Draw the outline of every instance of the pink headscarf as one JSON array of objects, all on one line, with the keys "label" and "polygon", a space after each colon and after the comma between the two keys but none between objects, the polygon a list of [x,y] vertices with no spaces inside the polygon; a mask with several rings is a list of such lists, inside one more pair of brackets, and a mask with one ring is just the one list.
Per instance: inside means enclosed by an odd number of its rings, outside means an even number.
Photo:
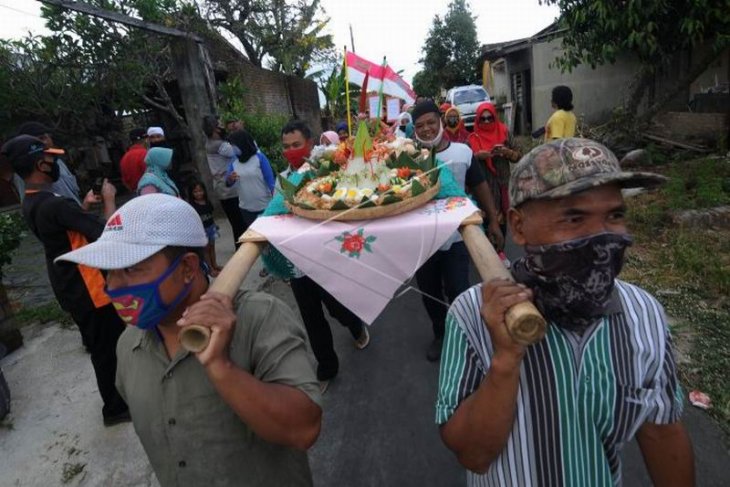
[{"label": "pink headscarf", "polygon": [[340,142],[339,137],[337,133],[333,131],[327,131],[321,134],[320,140],[320,144],[325,145],[338,145]]}]

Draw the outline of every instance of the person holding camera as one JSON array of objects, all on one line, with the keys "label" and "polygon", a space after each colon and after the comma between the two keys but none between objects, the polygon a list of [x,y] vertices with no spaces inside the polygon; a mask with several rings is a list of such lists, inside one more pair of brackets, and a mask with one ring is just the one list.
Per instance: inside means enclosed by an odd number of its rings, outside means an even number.
[{"label": "person holding camera", "polygon": [[[62,309],[69,313],[81,332],[83,343],[89,350],[103,404],[102,411],[104,425],[109,426],[130,420],[127,406],[115,387],[116,359],[116,343],[125,327],[105,291],[105,278],[99,270],[70,263],[53,264],[55,258],[98,239],[105,227],[104,222],[96,216],[83,210],[74,200],[57,194],[52,189],[53,184],[59,180],[60,172],[57,156],[64,154],[62,150],[49,147],[39,138],[22,134],[6,142],[0,151],[9,160],[17,174],[24,179],[25,195],[22,206],[23,216],[29,228],[43,245],[49,279],[56,298]],[[116,188],[104,179],[99,197],[90,190],[83,203],[86,207],[102,201],[104,210],[104,218],[108,218],[116,209],[115,202]],[[122,223],[111,219],[106,224],[107,230],[122,227]]]}]

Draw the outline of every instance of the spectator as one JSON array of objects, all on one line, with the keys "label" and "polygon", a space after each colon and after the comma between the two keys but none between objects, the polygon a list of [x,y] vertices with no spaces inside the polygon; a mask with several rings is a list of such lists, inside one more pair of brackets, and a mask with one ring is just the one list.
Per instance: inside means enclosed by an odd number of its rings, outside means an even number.
[{"label": "spectator", "polygon": [[[81,206],[80,191],[76,178],[65,163],[62,158],[54,155],[59,169],[59,179],[51,185],[51,191],[57,194],[71,199]],[[41,139],[47,148],[55,147],[51,134],[52,130],[41,123],[32,121],[22,124],[18,129],[18,135],[29,135]]]},{"label": "spectator", "polygon": [[394,133],[395,137],[412,138],[414,133],[414,129],[413,122],[411,114],[407,112],[402,112],[398,117]]},{"label": "spectator", "polygon": [[243,121],[234,117],[226,119],[225,123],[226,133],[232,133],[237,131],[244,130],[245,125]]},{"label": "spectator", "polygon": [[566,86],[557,86],[552,90],[551,103],[552,108],[556,110],[547,121],[545,128],[545,141],[548,142],[552,140],[563,138],[570,138],[575,136],[577,120],[573,112],[573,107],[572,103],[573,97],[572,90]]},{"label": "spectator", "polygon": [[4,155],[0,154],[0,206],[4,207],[21,203],[24,195],[24,184],[21,178],[15,173],[9,160]]},{"label": "spectator", "polygon": [[506,230],[506,213],[509,206],[508,183],[510,175],[510,164],[518,161],[521,156],[521,151],[517,150],[507,126],[499,120],[495,106],[487,101],[477,107],[474,130],[469,136],[468,141],[476,157],[486,169],[486,178],[495,199],[495,207],[498,213],[500,223],[504,233]]},{"label": "spectator", "polygon": [[[107,227],[99,241],[87,248],[66,254],[59,259],[107,270],[108,293],[129,325],[119,340],[117,382],[121,393],[129,402],[134,428],[162,487],[183,485],[198,486],[312,486],[306,450],[315,442],[321,427],[321,399],[304,330],[292,311],[278,299],[262,293],[242,291],[233,298],[210,291],[200,256],[208,240],[199,216],[187,202],[161,193],[133,198],[113,215],[109,222],[118,222],[118,228]],[[182,351],[178,338],[180,326],[196,323],[210,328],[211,341],[205,350],[195,354]]]},{"label": "spectator", "polygon": [[444,134],[451,142],[466,143],[468,142],[469,133],[466,129],[458,108],[451,106],[445,111],[444,118],[445,131]]},{"label": "spectator", "polygon": [[147,143],[148,137],[144,129],[138,127],[131,130],[129,134],[131,145],[120,161],[120,170],[122,182],[130,192],[136,192],[139,181],[146,169],[146,165],[144,161],[147,153]]},{"label": "spectator", "polygon": [[275,183],[273,171],[267,158],[258,148],[254,140],[248,132],[241,130],[229,135],[228,140],[233,146],[236,157],[230,164],[229,171],[225,183],[236,188],[239,205],[244,225],[242,232],[245,232],[248,228],[263,211],[271,200]]},{"label": "spectator", "polygon": [[[49,279],[56,298],[62,308],[69,313],[81,332],[83,342],[89,351],[101,397],[103,401],[102,414],[104,425],[110,426],[130,419],[127,406],[115,388],[116,355],[115,347],[124,327],[104,290],[105,282],[104,276],[97,270],[67,263],[54,264],[54,260],[62,254],[82,247],[99,238],[105,224],[95,216],[83,211],[80,206],[69,199],[56,194],[50,188],[59,179],[60,169],[57,156],[64,154],[60,149],[48,148],[41,139],[22,134],[10,140],[0,149],[10,161],[16,173],[25,180],[26,192],[22,207],[24,219],[30,229],[43,245]],[[105,218],[115,211],[115,188],[105,179],[101,191]],[[106,228],[113,231],[123,224],[110,220]],[[96,201],[93,193],[89,193],[87,199]]]},{"label": "spectator", "polygon": [[208,239],[208,243],[205,248],[204,259],[209,269],[208,272],[211,277],[217,277],[222,268],[218,266],[216,257],[215,242],[219,237],[219,229],[215,222],[213,213],[214,209],[208,197],[205,185],[200,181],[193,181],[190,185],[188,191],[188,201],[196,211],[200,217]]},{"label": "spectator", "polygon": [[231,187],[226,184],[226,178],[230,162],[235,156],[234,150],[230,143],[225,141],[226,131],[220,123],[217,116],[205,116],[203,122],[203,128],[207,137],[206,148],[208,165],[212,176],[213,184],[213,190],[221,205],[231,226],[235,245],[238,249],[238,240],[244,231],[244,224],[240,209],[236,188]]},{"label": "spectator", "polygon": [[167,147],[166,139],[164,130],[158,126],[153,126],[148,128],[146,132],[148,140],[148,144],[150,148],[157,147]]},{"label": "spectator", "polygon": [[138,184],[138,194],[141,195],[153,193],[162,193],[179,197],[180,193],[176,185],[168,174],[169,169],[171,165],[173,150],[162,147],[154,147],[149,149],[145,158],[146,169]]},{"label": "spectator", "polygon": [[340,141],[338,133],[334,131],[326,131],[320,135],[320,144],[324,146],[333,145],[339,145]]},{"label": "spectator", "polygon": [[337,132],[340,142],[343,142],[347,140],[349,136],[348,124],[344,121],[340,121],[336,126],[335,132],[336,131]]}]

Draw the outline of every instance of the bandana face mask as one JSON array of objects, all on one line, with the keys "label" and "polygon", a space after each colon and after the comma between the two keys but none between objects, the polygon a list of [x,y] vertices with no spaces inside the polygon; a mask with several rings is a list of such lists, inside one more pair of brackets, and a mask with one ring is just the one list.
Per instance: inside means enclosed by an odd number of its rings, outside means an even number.
[{"label": "bandana face mask", "polygon": [[517,281],[533,289],[535,296],[535,303],[546,318],[561,327],[574,331],[583,331],[605,312],[611,300],[615,279],[623,266],[625,249],[633,243],[632,238],[627,235],[612,233],[602,233],[569,241],[540,246],[525,246],[526,256],[513,263],[513,273]]},{"label": "bandana face mask", "polygon": [[168,316],[171,311],[186,297],[192,286],[192,282],[187,284],[169,305],[165,305],[159,293],[159,285],[175,271],[184,256],[179,256],[162,275],[152,282],[113,290],[105,289],[117,313],[125,324],[145,330],[152,329]]}]

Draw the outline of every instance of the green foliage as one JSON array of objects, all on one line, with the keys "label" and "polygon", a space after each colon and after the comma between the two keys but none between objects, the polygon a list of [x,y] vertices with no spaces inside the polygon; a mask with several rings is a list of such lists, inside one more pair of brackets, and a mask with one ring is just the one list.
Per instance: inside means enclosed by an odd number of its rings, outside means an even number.
[{"label": "green foliage", "polygon": [[0,280],[3,275],[3,267],[11,262],[13,252],[18,248],[22,239],[25,235],[24,231],[26,227],[20,214],[18,213],[5,213],[0,215]]},{"label": "green foliage", "polygon": [[288,164],[283,157],[283,148],[281,144],[281,130],[288,120],[287,116],[266,114],[259,108],[252,112],[244,101],[244,95],[248,90],[237,77],[219,85],[218,89],[220,97],[219,103],[221,118],[239,119],[243,121],[245,129],[251,134],[261,150],[267,157],[277,173],[285,170]]},{"label": "green foliage", "polygon": [[232,34],[240,41],[249,60],[261,68],[266,57],[270,59],[267,68],[302,77],[315,65],[324,58],[331,56],[334,48],[331,35],[323,33],[329,21],[319,0],[298,0],[294,3],[283,0],[240,0],[233,2],[226,0],[206,0],[201,2],[207,18],[212,25],[226,30]]},{"label": "green foliage", "polygon": [[[697,388],[711,396],[714,406],[709,412],[718,419],[726,431],[730,432],[730,384],[727,380],[727,372],[730,368],[730,246],[730,232],[723,230],[678,228],[669,217],[670,210],[696,206],[694,195],[683,199],[678,196],[687,192],[682,175],[707,174],[718,169],[718,165],[712,160],[683,164],[684,172],[674,168],[671,172],[676,179],[661,191],[641,195],[629,200],[629,226],[637,242],[629,251],[622,278],[639,285],[656,295],[670,317],[679,324],[672,331],[676,347],[683,355],[679,370],[680,376],[685,384],[685,392]],[[715,179],[722,177],[719,173]]]},{"label": "green foliage", "polygon": [[[334,121],[343,120],[347,117],[347,110],[345,82],[345,72],[343,66],[343,56],[337,55],[328,60],[322,69],[316,72],[309,74],[307,78],[314,80],[317,84],[325,99],[324,115]],[[360,87],[350,82],[349,88],[351,103],[351,112],[355,113],[357,100],[360,95]]]},{"label": "green foliage", "polygon": [[540,4],[556,5],[560,7],[561,17],[559,23],[566,31],[561,33],[563,53],[556,59],[559,68],[568,71],[582,63],[594,66],[615,62],[618,54],[632,51],[649,70],[654,71],[665,63],[672,54],[707,41],[718,52],[730,45],[730,10],[727,3],[714,0],[664,0],[656,1],[628,0],[623,1],[607,0],[539,0]]},{"label": "green foliage", "polygon": [[475,19],[466,0],[453,0],[449,3],[447,13],[443,19],[439,15],[435,16],[427,38],[422,51],[423,57],[420,61],[424,68],[413,77],[413,89],[420,95],[436,96],[440,89],[447,89],[455,86],[474,83],[479,79],[478,61],[480,54],[480,45],[478,41]]},{"label": "green foliage", "polygon": [[672,210],[709,208],[723,205],[730,204],[730,163],[724,159],[704,159],[690,163],[679,162],[672,165],[669,172],[670,180],[665,189],[668,208]]},{"label": "green foliage", "polygon": [[57,322],[63,327],[71,326],[73,322],[70,316],[66,312],[61,309],[56,299],[49,302],[38,306],[30,307],[24,307],[14,314],[15,320],[22,326],[38,323],[44,324],[50,322]]},{"label": "green foliage", "polygon": [[[163,85],[170,76],[169,45],[164,37],[53,6],[43,5],[42,10],[50,36],[30,37],[15,41],[3,41],[0,45],[0,106],[9,107],[8,112],[0,115],[0,130],[7,132],[18,123],[30,119],[40,120],[52,126],[55,133],[81,144],[91,135],[105,135],[121,127],[116,113],[129,112],[154,106],[181,120]],[[168,25],[176,25],[184,19],[182,12],[191,12],[189,4],[179,0],[88,0],[90,5]]]}]

